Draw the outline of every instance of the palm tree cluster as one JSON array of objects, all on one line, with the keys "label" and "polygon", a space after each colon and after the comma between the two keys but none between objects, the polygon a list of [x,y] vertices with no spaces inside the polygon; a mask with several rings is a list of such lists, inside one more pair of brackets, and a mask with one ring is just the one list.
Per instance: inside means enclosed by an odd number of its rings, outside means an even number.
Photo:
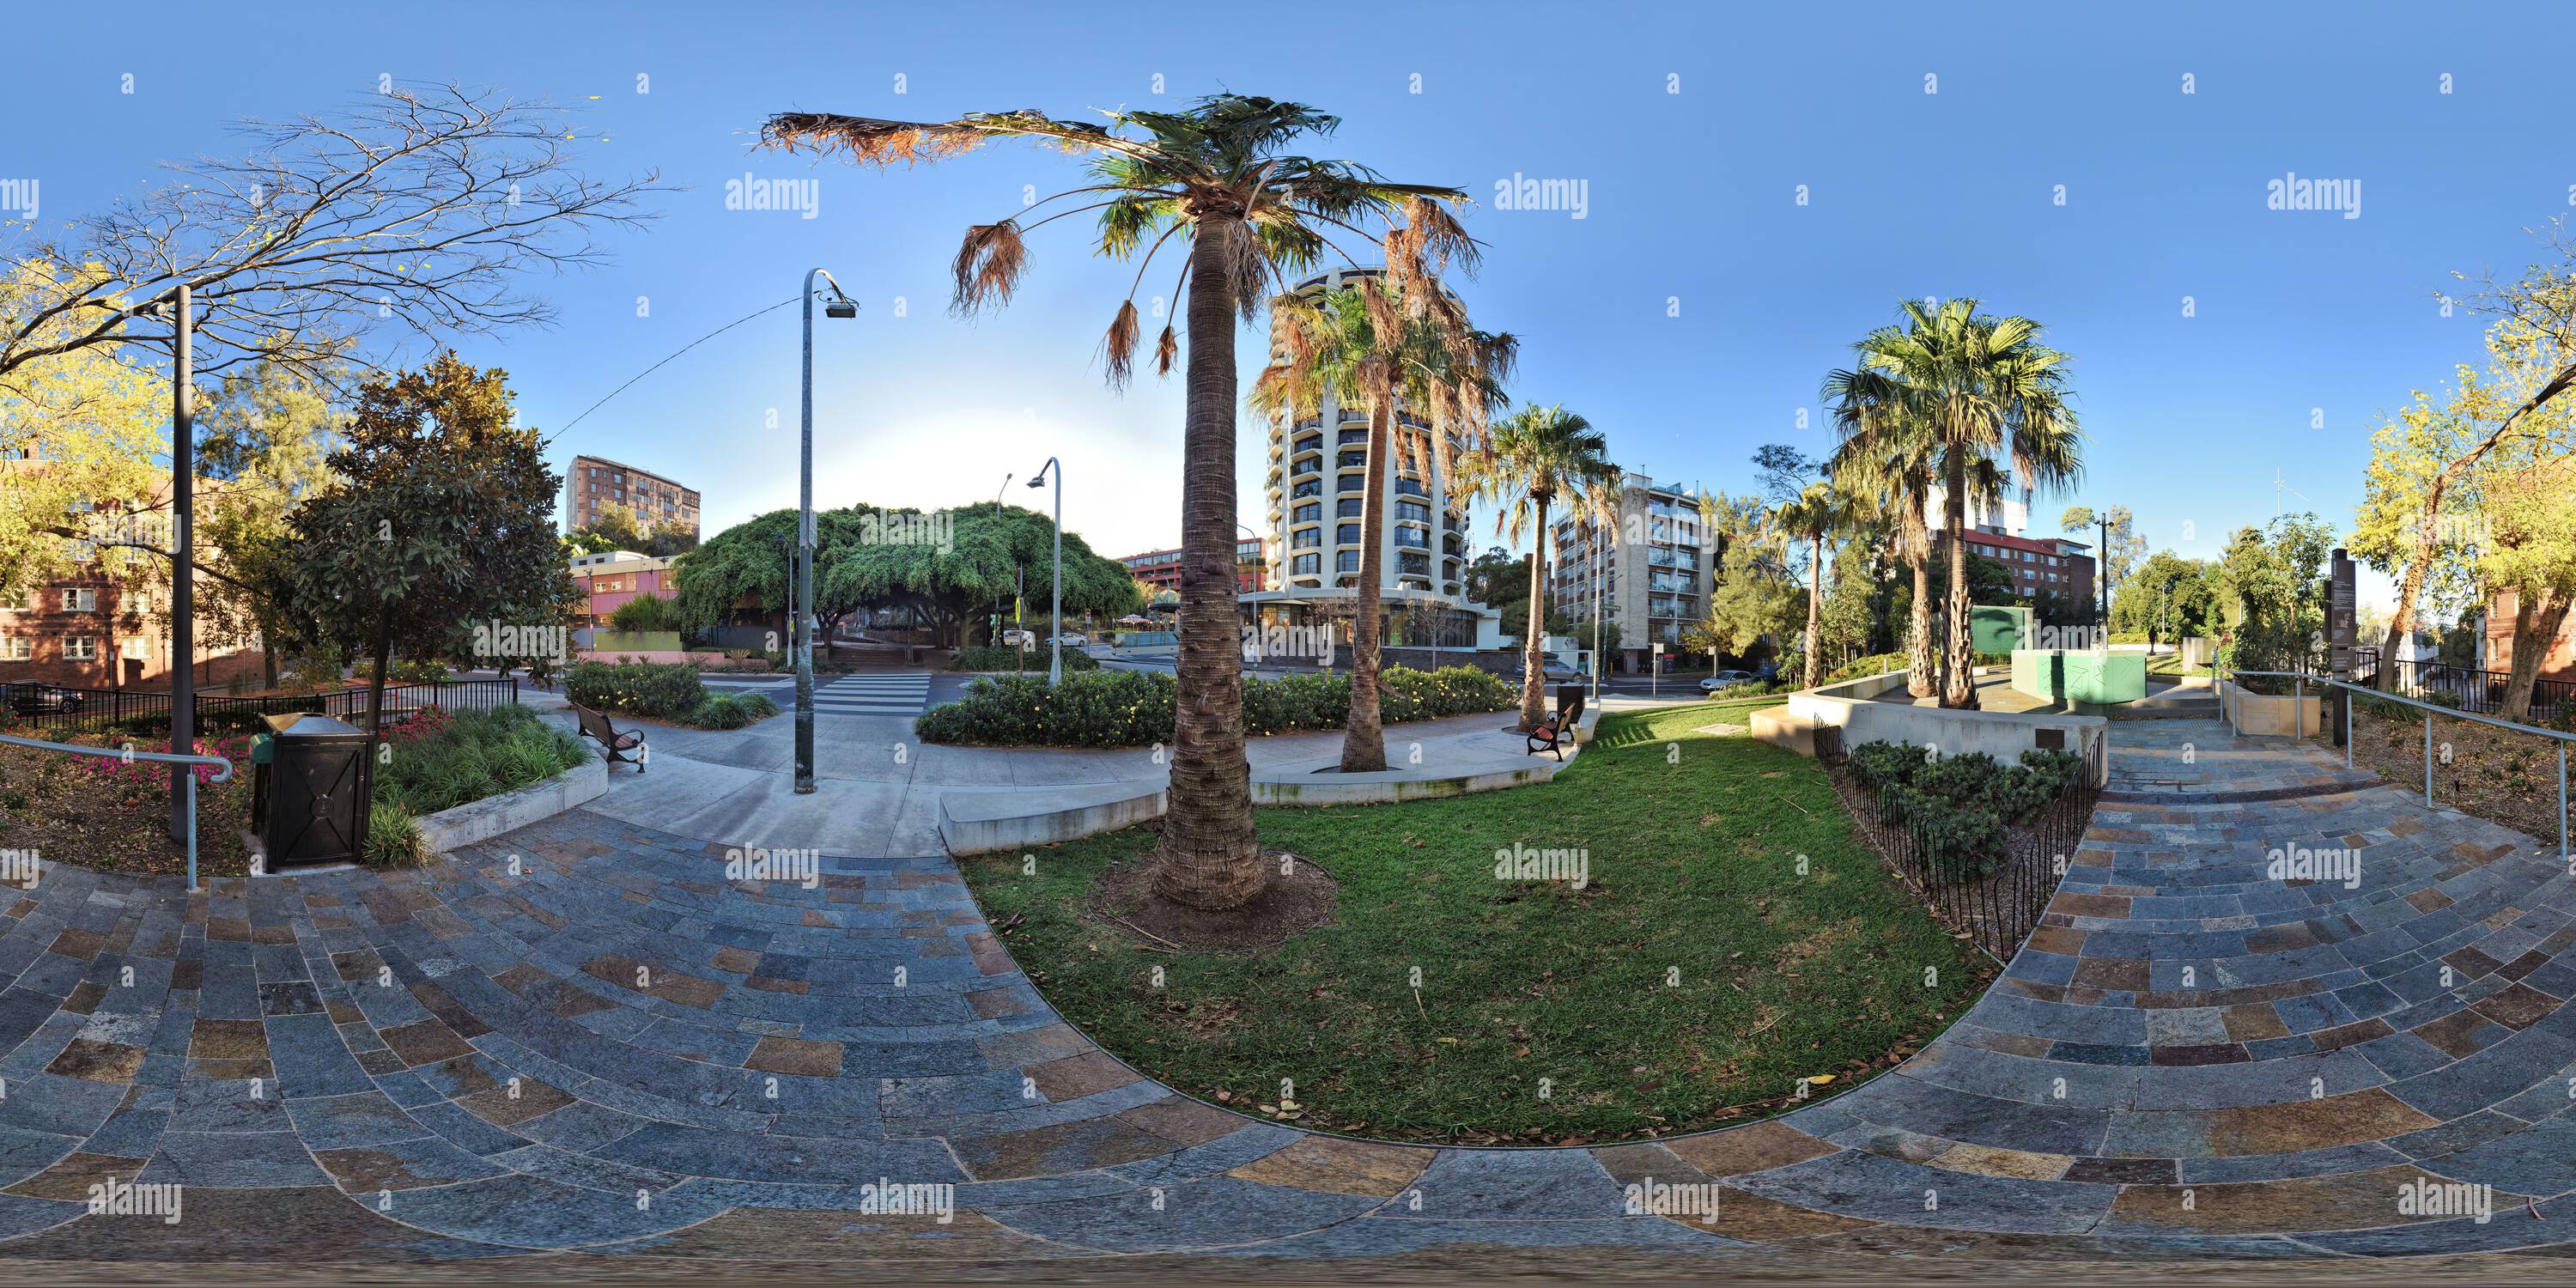
[{"label": "palm tree cluster", "polygon": [[[1186,310],[1153,341],[1156,374],[1182,369],[1186,390],[1177,675],[1179,694],[1156,890],[1171,901],[1211,911],[1243,907],[1262,894],[1267,873],[1254,827],[1244,729],[1236,596],[1236,327],[1272,304],[1281,360],[1256,383],[1255,407],[1300,406],[1326,389],[1371,405],[1369,522],[1377,523],[1388,452],[1488,455],[1509,439],[1484,427],[1513,364],[1511,337],[1475,329],[1438,277],[1452,262],[1472,270],[1479,248],[1443,206],[1467,200],[1457,187],[1394,182],[1355,162],[1315,159],[1288,150],[1304,138],[1332,134],[1339,120],[1303,104],[1226,93],[1197,100],[1178,111],[1115,111],[1098,125],[1021,109],[926,123],[802,111],[774,115],[763,129],[763,147],[836,153],[878,168],[952,159],[996,140],[1024,139],[1086,159],[1086,182],[966,232],[953,264],[953,309],[962,314],[1008,302],[1028,267],[1027,232],[1059,219],[1093,213],[1095,253],[1139,266],[1103,337],[1104,367],[1112,388],[1127,383],[1144,336],[1135,297],[1155,256],[1176,241],[1187,250],[1170,293]],[[1377,572],[1361,574],[1354,695],[1344,767],[1384,765],[1375,710]],[[1377,241],[1385,279],[1349,299],[1301,297],[1289,283],[1330,254],[1358,266],[1337,236]],[[1432,430],[1394,443],[1389,421],[1398,402],[1428,415]],[[1556,475],[1525,492],[1553,498]]]},{"label": "palm tree cluster", "polygon": [[[1928,569],[1935,554],[1949,555],[1938,688],[1943,707],[1976,707],[1965,518],[1970,501],[1992,505],[2012,485],[2025,493],[2066,488],[2081,476],[2081,433],[2070,405],[2065,355],[2045,345],[2038,322],[1981,313],[1974,298],[1942,302],[1904,303],[1898,323],[1878,328],[1855,344],[1856,365],[1831,372],[1823,386],[1841,442],[1830,464],[1833,480],[1847,498],[1869,498],[1892,527],[1896,546],[1916,579],[1910,628],[1909,688],[1916,697],[1935,692]],[[1943,524],[1936,541],[1925,516],[1935,488],[1942,496]]]}]

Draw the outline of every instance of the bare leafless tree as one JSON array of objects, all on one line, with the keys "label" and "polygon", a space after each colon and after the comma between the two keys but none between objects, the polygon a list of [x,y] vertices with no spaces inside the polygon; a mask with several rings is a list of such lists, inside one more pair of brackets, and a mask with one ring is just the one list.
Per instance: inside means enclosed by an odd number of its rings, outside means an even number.
[{"label": "bare leafless tree", "polygon": [[135,318],[185,282],[197,308],[194,369],[204,376],[264,358],[316,377],[337,357],[375,368],[363,339],[394,338],[377,353],[423,340],[551,320],[550,306],[520,292],[525,273],[596,265],[598,232],[651,218],[638,199],[663,187],[656,172],[623,181],[595,181],[578,173],[573,154],[585,144],[561,109],[453,85],[394,88],[339,116],[244,124],[251,144],[242,157],[171,164],[172,181],[74,223],[67,237],[22,245],[1,257],[18,304],[0,322],[0,380],[25,365],[78,350],[102,347],[128,363],[166,362],[173,343],[167,326],[136,327]]}]

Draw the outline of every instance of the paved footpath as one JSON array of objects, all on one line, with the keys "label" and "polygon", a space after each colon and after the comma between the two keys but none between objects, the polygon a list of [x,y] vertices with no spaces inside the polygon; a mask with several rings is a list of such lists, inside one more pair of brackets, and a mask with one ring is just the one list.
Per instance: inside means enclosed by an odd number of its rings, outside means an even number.
[{"label": "paved footpath", "polygon": [[[1053,1014],[985,925],[949,860],[824,858],[816,886],[725,881],[725,848],[580,809],[406,874],[353,872],[183,888],[56,867],[0,917],[0,1271],[44,1261],[402,1265],[515,1258],[526,1274],[708,1263],[832,1268],[924,1261],[1027,1279],[1113,1256],[1124,1271],[1207,1265],[1345,1276],[1358,1264],[1702,1275],[1903,1254],[1957,1259],[2342,1258],[2535,1247],[2576,1239],[2576,1080],[2574,886],[2526,837],[2439,812],[2299,749],[2245,745],[2206,721],[2120,727],[2113,788],[2044,925],[1988,997],[1901,1070],[1778,1120],[1658,1143],[1550,1150],[1427,1149],[1319,1137],[1180,1098],[1102,1053]],[[183,1220],[89,1212],[86,1197],[103,1180],[183,1183]],[[2398,1195],[2418,1182],[2492,1185],[2493,1217],[2402,1215]],[[2357,852],[2356,883],[2273,880],[2264,869],[2270,849]],[[1625,1185],[1714,1185],[1716,1220],[1628,1212]],[[951,1218],[876,1210],[883,1183],[954,1185]],[[652,789],[620,770],[616,793]]]}]

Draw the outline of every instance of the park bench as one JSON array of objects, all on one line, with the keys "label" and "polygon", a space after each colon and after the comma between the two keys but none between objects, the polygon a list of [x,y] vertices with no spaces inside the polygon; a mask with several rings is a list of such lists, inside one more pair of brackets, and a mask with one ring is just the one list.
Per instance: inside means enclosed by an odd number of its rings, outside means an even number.
[{"label": "park bench", "polygon": [[639,773],[644,772],[644,758],[622,754],[631,751],[641,751],[649,756],[649,750],[643,737],[635,733],[618,733],[604,714],[591,708],[575,703],[570,706],[577,713],[581,734],[601,743],[608,764],[629,763],[636,765]]},{"label": "park bench", "polygon": [[1534,754],[1542,750],[1550,751],[1561,762],[1563,742],[1571,738],[1575,724],[1582,716],[1585,700],[1584,691],[1578,688],[1567,701],[1560,702],[1556,712],[1542,721],[1529,735],[1525,754]]}]

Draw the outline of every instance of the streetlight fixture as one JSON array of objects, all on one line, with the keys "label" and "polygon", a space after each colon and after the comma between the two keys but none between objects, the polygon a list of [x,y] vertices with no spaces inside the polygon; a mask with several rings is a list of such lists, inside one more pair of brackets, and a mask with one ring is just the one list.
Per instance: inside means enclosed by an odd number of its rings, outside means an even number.
[{"label": "streetlight fixture", "polygon": [[817,266],[806,275],[803,291],[801,436],[800,441],[800,494],[797,565],[792,597],[791,644],[795,654],[794,793],[811,794],[816,790],[814,765],[813,598],[813,569],[816,534],[813,506],[812,449],[813,436],[814,308],[817,279],[830,283],[832,296],[825,308],[826,318],[855,319],[858,308],[827,270]]},{"label": "streetlight fixture", "polygon": [[[170,323],[173,332],[172,445],[172,562],[170,752],[183,756],[194,753],[193,492],[194,455],[192,342],[194,319],[191,287],[184,280],[160,299],[138,310],[138,315]],[[175,841],[191,835],[193,813],[185,780],[195,773],[192,764],[172,764],[169,834]]]},{"label": "streetlight fixture", "polygon": [[1049,683],[1051,687],[1060,683],[1062,638],[1061,611],[1062,538],[1061,525],[1061,466],[1057,458],[1051,456],[1039,473],[1026,485],[1033,489],[1046,485],[1051,475],[1054,482],[1054,520],[1053,524],[1054,562],[1051,584],[1051,629]]}]

